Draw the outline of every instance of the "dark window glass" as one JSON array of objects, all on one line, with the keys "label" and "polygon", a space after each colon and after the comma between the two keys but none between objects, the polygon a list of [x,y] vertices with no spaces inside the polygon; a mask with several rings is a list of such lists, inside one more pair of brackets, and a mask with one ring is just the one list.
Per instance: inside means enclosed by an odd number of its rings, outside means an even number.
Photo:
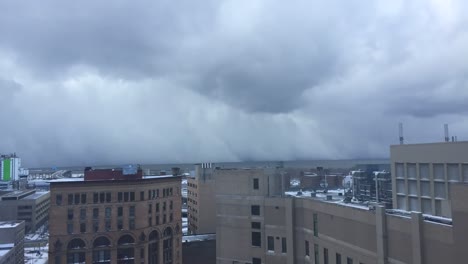
[{"label": "dark window glass", "polygon": [[252,205],[251,208],[251,214],[254,215],[259,216],[260,214],[260,206],[258,205]]},{"label": "dark window glass", "polygon": [[111,219],[106,219],[105,222],[105,227],[106,231],[110,231],[111,229]]},{"label": "dark window glass", "polygon": [[169,222],[172,222],[173,220],[173,215],[174,214],[170,213],[169,218]]},{"label": "dark window glass", "polygon": [[135,201],[135,192],[130,192],[130,201]]},{"label": "dark window glass", "polygon": [[314,236],[316,236],[317,238],[318,234],[318,217],[316,213],[314,213],[313,216],[313,230]]},{"label": "dark window glass", "polygon": [[163,208],[162,206],[163,211],[166,211],[166,202],[163,202]]},{"label": "dark window glass", "polygon": [[105,210],[105,217],[107,218],[111,218],[111,207],[106,207]]},{"label": "dark window glass", "polygon": [[156,197],[159,197],[159,189],[156,189]]},{"label": "dark window glass", "polygon": [[254,190],[258,190],[259,188],[259,179],[258,178],[254,178],[253,181],[253,188]]},{"label": "dark window glass", "polygon": [[104,203],[105,201],[105,193],[101,192],[103,193],[100,193],[100,203]]},{"label": "dark window glass", "polygon": [[129,228],[130,230],[134,230],[135,228],[135,219],[129,219]]},{"label": "dark window glass", "polygon": [[129,217],[135,217],[135,206],[130,206],[129,209]]},{"label": "dark window glass", "polygon": [[159,225],[160,224],[159,217],[160,216],[156,216],[156,225]]},{"label": "dark window glass", "polygon": [[272,251],[274,251],[274,237],[272,236],[268,236],[267,239],[267,250]]},{"label": "dark window glass", "polygon": [[315,263],[319,263],[319,246],[316,244],[314,244],[314,257]]},{"label": "dark window glass", "polygon": [[117,219],[117,228],[118,230],[122,230],[123,228],[123,220],[121,219]]},{"label": "dark window glass", "polygon": [[56,205],[61,205],[62,203],[62,194],[57,194],[56,197]]},{"label": "dark window glass", "polygon": [[97,221],[93,221],[93,232],[98,232],[99,230],[99,222]]},{"label": "dark window glass", "polygon": [[73,222],[68,222],[67,225],[67,230],[68,234],[72,234],[73,232]]},{"label": "dark window glass", "polygon": [[99,215],[99,208],[93,208],[93,219],[98,219]]},{"label": "dark window glass", "polygon": [[120,203],[123,199],[123,196],[122,192],[118,192],[118,200]]},{"label": "dark window glass", "polygon": [[159,203],[156,203],[156,212],[159,212]]},{"label": "dark window glass", "polygon": [[251,222],[251,228],[254,229],[260,229],[261,227],[261,223],[259,222]]},{"label": "dark window glass", "polygon": [[74,195],[74,204],[79,204],[80,200],[80,194],[78,193]]},{"label": "dark window glass", "polygon": [[122,217],[123,215],[123,207],[118,207],[118,217]]},{"label": "dark window glass", "polygon": [[148,190],[148,199],[151,199],[151,190]]},{"label": "dark window glass", "polygon": [[108,192],[106,194],[106,202],[109,203],[111,202],[111,194],[112,193]]},{"label": "dark window glass", "polygon": [[261,259],[259,258],[252,258],[252,264],[261,264]]},{"label": "dark window glass", "polygon": [[152,208],[153,208],[152,204],[148,204],[148,214],[152,214]]},{"label": "dark window glass", "polygon": [[81,208],[80,211],[80,218],[81,220],[85,220],[86,218],[86,209],[85,208]]},{"label": "dark window glass", "polygon": [[84,193],[82,194],[81,195],[81,204],[86,204],[87,200],[87,195],[88,194]]},{"label": "dark window glass", "polygon": [[336,264],[342,264],[341,258],[341,254],[337,253],[336,254]]},{"label": "dark window glass", "polygon": [[348,257],[347,258],[347,264],[353,264],[353,259]]},{"label": "dark window glass", "polygon": [[69,208],[67,212],[67,216],[68,220],[73,220],[74,216],[74,210],[71,208]]},{"label": "dark window glass", "polygon": [[148,225],[151,226],[152,226],[152,217],[149,217],[148,220]]},{"label": "dark window glass", "polygon": [[305,244],[305,254],[306,256],[310,256],[309,245],[309,243],[306,239]]},{"label": "dark window glass", "polygon": [[323,249],[324,260],[324,264],[329,264],[328,251],[328,249],[326,248]]},{"label": "dark window glass", "polygon": [[173,194],[173,188],[170,188],[169,191],[169,195],[172,196]]},{"label": "dark window glass", "polygon": [[163,218],[163,224],[167,223],[166,222],[166,215],[164,213]]},{"label": "dark window glass", "polygon": [[164,187],[163,192],[163,197],[166,197],[166,189]]},{"label": "dark window glass", "polygon": [[127,202],[129,201],[129,193],[128,192],[124,192],[124,201]]},{"label": "dark window glass", "polygon": [[95,203],[95,204],[99,202],[99,194],[97,193],[93,193],[93,203]]},{"label": "dark window glass", "polygon": [[84,223],[80,223],[80,231],[81,233],[85,233],[86,231],[86,224]]},{"label": "dark window glass", "polygon": [[251,244],[252,246],[261,247],[261,232],[252,232],[251,235]]},{"label": "dark window glass", "polygon": [[140,200],[143,201],[144,199],[144,191],[141,191],[140,194]]},{"label": "dark window glass", "polygon": [[73,203],[73,194],[68,194],[68,205],[72,205]]},{"label": "dark window glass", "polygon": [[287,251],[287,242],[285,237],[282,237],[282,253],[286,253]]},{"label": "dark window glass", "polygon": [[169,209],[172,210],[173,210],[173,201],[171,200],[169,205]]}]

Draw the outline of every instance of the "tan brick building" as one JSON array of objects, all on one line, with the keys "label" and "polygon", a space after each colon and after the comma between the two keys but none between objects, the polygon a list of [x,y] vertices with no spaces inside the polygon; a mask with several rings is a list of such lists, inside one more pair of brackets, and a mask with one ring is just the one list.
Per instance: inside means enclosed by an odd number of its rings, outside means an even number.
[{"label": "tan brick building", "polygon": [[52,181],[50,186],[51,190],[51,198],[49,240],[49,263],[147,263],[182,264],[181,227],[181,197],[180,186],[181,178],[177,176],[142,176],[141,170],[132,175],[126,174],[120,169],[108,170],[97,170],[87,169],[84,180],[78,181]]},{"label": "tan brick building", "polygon": [[278,184],[280,180],[279,173],[273,169],[227,170],[216,170],[216,204],[217,223],[216,236],[217,264],[261,263],[274,264],[286,263],[291,264],[313,263],[318,264],[404,264],[466,263],[465,249],[468,244],[468,206],[466,202],[468,198],[468,184],[453,184],[451,190],[452,205],[451,212],[453,219],[448,219],[424,215],[418,212],[408,212],[397,210],[386,210],[380,206],[364,206],[360,204],[346,204],[336,197],[311,197],[310,193],[305,192],[300,196],[285,197]]}]

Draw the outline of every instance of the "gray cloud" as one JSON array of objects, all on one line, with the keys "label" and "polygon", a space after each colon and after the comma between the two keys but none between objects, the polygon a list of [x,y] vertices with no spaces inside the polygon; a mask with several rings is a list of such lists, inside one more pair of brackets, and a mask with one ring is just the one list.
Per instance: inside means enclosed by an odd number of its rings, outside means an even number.
[{"label": "gray cloud", "polygon": [[463,117],[467,113],[468,85],[466,79],[468,50],[468,24],[463,15],[468,8],[464,1],[350,1],[296,1],[286,4],[282,1],[206,1],[201,4],[187,1],[83,1],[72,3],[57,1],[26,2],[4,1],[0,3],[0,96],[1,122],[9,127],[0,131],[0,152],[18,152],[30,166],[72,164],[180,162],[243,160],[384,157],[388,155],[388,145],[397,142],[397,123],[403,121],[410,142],[439,140],[442,123],[448,123],[461,140],[468,129]]}]

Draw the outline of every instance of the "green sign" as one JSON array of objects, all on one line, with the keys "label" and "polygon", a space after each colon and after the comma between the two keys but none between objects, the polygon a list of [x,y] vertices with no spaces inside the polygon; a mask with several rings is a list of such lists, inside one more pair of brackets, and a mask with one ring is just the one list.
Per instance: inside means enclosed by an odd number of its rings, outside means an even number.
[{"label": "green sign", "polygon": [[11,179],[11,159],[4,159],[3,162],[3,181],[10,181]]}]

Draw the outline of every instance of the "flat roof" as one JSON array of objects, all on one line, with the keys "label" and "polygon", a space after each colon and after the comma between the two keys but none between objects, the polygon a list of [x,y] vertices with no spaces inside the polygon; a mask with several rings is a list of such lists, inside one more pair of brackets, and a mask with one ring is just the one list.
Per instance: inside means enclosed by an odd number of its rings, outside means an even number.
[{"label": "flat roof", "polygon": [[0,229],[3,228],[12,228],[16,227],[22,223],[22,221],[0,221]]},{"label": "flat roof", "polygon": [[28,196],[23,198],[23,200],[34,200],[46,195],[50,193],[49,191],[45,191],[43,192],[37,192]]}]

